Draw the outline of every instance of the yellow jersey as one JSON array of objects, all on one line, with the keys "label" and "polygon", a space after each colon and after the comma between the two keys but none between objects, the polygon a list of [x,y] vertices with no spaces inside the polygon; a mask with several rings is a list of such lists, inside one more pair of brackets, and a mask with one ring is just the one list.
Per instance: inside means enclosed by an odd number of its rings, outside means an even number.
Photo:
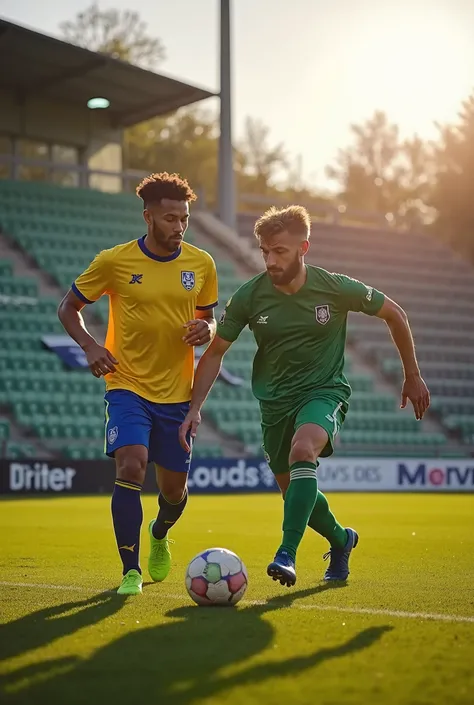
[{"label": "yellow jersey", "polygon": [[85,271],[73,283],[72,290],[83,302],[91,304],[105,294],[109,296],[109,318],[105,346],[119,362],[116,373],[110,373],[105,377],[107,390],[122,389],[131,391],[152,402],[165,403],[178,403],[190,400],[194,374],[194,349],[181,340],[186,331],[182,325],[196,317],[195,311],[211,310],[218,304],[217,277],[214,260],[208,253],[184,241],[176,252],[167,257],[159,257],[148,250],[144,237],[100,252]]}]

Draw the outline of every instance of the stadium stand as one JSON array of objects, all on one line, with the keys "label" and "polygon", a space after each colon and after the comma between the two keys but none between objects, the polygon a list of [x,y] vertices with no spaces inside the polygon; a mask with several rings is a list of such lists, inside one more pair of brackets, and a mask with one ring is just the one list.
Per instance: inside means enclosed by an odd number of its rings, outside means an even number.
[{"label": "stadium stand", "polygon": [[[444,453],[448,443],[452,454],[465,454],[462,443],[472,443],[474,399],[474,355],[469,344],[473,336],[465,325],[474,308],[472,271],[441,245],[393,233],[381,243],[384,233],[316,225],[310,261],[334,271],[342,271],[377,286],[404,305],[412,320],[425,375],[433,391],[433,405],[442,423],[425,430],[411,414],[398,411],[398,390],[393,383],[400,379],[401,367],[384,325],[362,315],[351,318],[348,335],[351,345],[393,384],[380,389],[375,375],[360,370],[349,350],[345,366],[353,391],[350,413],[339,441],[338,454],[367,454],[420,455]],[[41,336],[63,332],[56,315],[58,299],[39,297],[36,280],[14,275],[9,261],[0,261],[0,332],[0,404],[6,405],[25,432],[56,452],[78,459],[102,457],[103,387],[83,370],[67,370],[58,357],[44,348]],[[108,194],[86,189],[64,188],[45,182],[0,181],[0,225],[4,231],[64,292],[99,250],[126,241],[142,232],[143,224],[136,197],[129,194]],[[239,386],[217,382],[205,407],[205,415],[224,436],[238,439],[249,452],[259,451],[261,440],[258,407],[250,388],[251,363],[255,346],[251,333],[246,329],[224,359],[226,370],[243,382]],[[206,248],[215,258],[220,278],[219,311],[243,279],[232,260],[206,241]],[[220,445],[197,443],[195,454],[210,457],[223,454]],[[98,322],[107,322],[108,301],[105,296],[92,308]],[[251,235],[254,218],[242,215],[240,225],[243,236]],[[189,229],[187,239],[199,245],[199,232]],[[12,445],[6,450],[11,456],[29,450]],[[0,421],[0,435],[8,438],[8,423]]]}]

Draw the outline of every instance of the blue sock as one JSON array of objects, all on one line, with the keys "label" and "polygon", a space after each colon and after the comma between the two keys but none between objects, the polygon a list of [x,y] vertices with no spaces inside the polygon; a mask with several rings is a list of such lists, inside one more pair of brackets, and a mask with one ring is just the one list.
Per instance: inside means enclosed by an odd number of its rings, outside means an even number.
[{"label": "blue sock", "polygon": [[116,480],[112,497],[111,505],[114,529],[118,548],[123,565],[123,572],[124,576],[131,568],[141,572],[139,565],[139,551],[140,531],[143,518],[143,513],[141,501],[141,485],[132,482],[121,480]]},{"label": "blue sock", "polygon": [[171,526],[175,524],[182,514],[187,503],[188,497],[187,489],[186,488],[180,501],[176,503],[172,503],[165,498],[163,494],[160,494],[158,499],[159,511],[152,528],[152,534],[157,539],[163,539],[166,535]]}]

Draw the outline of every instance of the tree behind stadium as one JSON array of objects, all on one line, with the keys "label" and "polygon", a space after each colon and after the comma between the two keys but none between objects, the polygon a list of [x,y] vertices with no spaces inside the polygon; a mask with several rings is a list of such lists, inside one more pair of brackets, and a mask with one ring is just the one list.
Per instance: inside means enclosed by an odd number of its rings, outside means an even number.
[{"label": "tree behind stadium", "polygon": [[396,224],[412,224],[424,219],[428,214],[427,203],[433,178],[433,157],[431,148],[416,135],[412,138],[404,140],[400,138],[398,125],[390,123],[384,111],[376,111],[373,116],[361,125],[351,124],[353,140],[351,145],[344,149],[339,150],[335,165],[327,168],[327,175],[338,182],[340,190],[340,198],[347,207],[383,214],[390,214]]},{"label": "tree behind stadium", "polygon": [[133,64],[149,70],[156,69],[165,57],[165,49],[160,39],[149,36],[145,22],[141,20],[139,14],[134,10],[100,9],[98,3],[94,2],[83,11],[78,13],[74,19],[64,22],[59,25],[65,40],[77,45]]},{"label": "tree behind stadium", "polygon": [[474,262],[474,202],[473,195],[474,173],[474,93],[463,102],[456,124],[448,126],[439,126],[441,136],[436,151],[437,176],[431,202],[438,212],[436,228],[441,237]]}]

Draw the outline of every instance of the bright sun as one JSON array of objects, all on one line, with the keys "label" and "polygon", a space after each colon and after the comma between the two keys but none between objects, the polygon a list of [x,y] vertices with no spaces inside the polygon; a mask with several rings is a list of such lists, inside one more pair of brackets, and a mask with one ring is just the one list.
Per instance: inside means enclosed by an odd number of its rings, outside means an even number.
[{"label": "bright sun", "polygon": [[407,18],[395,10],[384,8],[361,28],[354,43],[353,58],[349,71],[360,92],[358,97],[365,105],[369,101],[377,108],[382,109],[405,130],[431,132],[433,120],[452,120],[463,98],[467,96],[474,85],[474,69],[464,58],[472,53],[466,51],[466,27],[462,27],[449,15],[434,12],[432,6],[429,12]]}]

